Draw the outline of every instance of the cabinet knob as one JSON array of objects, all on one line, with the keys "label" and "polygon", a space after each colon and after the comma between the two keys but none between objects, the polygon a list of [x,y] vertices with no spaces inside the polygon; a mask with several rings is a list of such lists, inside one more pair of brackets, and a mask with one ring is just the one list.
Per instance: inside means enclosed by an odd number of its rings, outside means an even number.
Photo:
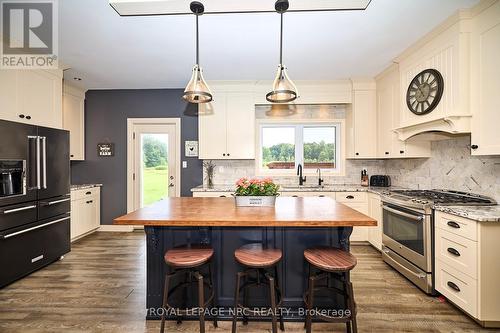
[{"label": "cabinet knob", "polygon": [[227,152],[227,156],[230,156],[229,152],[228,154]]},{"label": "cabinet knob", "polygon": [[72,158],[75,156],[72,154],[69,156]]},{"label": "cabinet knob", "polygon": [[400,154],[404,154],[404,150],[400,150]]},{"label": "cabinet knob", "polygon": [[354,154],[357,156],[359,156],[359,153],[357,152]]},{"label": "cabinet knob", "polygon": [[226,156],[225,152],[224,154],[223,152],[223,156]]},{"label": "cabinet knob", "polygon": [[19,118],[23,119],[24,117],[25,119],[25,115],[23,114],[19,114]]},{"label": "cabinet knob", "polygon": [[476,149],[478,149],[478,145],[471,145],[471,148],[475,150]]},{"label": "cabinet knob", "polygon": [[32,117],[28,115],[27,117],[26,115],[26,119],[30,120],[31,118]]},{"label": "cabinet knob", "polygon": [[385,152],[386,155],[389,155],[389,152]]}]

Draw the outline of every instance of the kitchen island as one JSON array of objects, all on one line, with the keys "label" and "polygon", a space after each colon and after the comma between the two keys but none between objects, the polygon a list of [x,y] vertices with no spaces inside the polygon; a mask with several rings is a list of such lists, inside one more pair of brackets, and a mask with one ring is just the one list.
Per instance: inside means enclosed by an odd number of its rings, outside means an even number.
[{"label": "kitchen island", "polygon": [[[147,246],[147,319],[158,319],[155,310],[161,308],[163,291],[163,282],[167,267],[164,262],[164,255],[167,250],[176,246],[191,243],[202,243],[211,244],[215,252],[213,260],[215,271],[217,305],[227,310],[235,304],[233,300],[236,272],[240,269],[234,259],[234,250],[245,244],[252,243],[261,243],[266,246],[280,248],[284,254],[279,269],[283,291],[283,307],[293,309],[284,315],[289,319],[301,319],[295,310],[303,305],[302,294],[307,286],[306,271],[307,267],[302,255],[305,248],[316,246],[333,246],[349,250],[349,237],[354,226],[377,226],[375,220],[328,197],[277,197],[276,207],[235,207],[234,198],[169,198],[116,219],[114,225],[141,225],[145,227]],[[265,304],[265,296],[257,293],[249,300],[253,304]],[[185,295],[184,299],[189,299],[191,295]]]}]

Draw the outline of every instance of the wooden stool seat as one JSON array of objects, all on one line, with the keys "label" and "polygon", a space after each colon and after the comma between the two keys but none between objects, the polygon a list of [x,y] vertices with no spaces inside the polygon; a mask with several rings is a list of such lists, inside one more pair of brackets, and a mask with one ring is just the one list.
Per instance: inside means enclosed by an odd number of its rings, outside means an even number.
[{"label": "wooden stool seat", "polygon": [[212,247],[208,245],[198,244],[197,245],[183,246],[178,247],[171,249],[167,251],[164,257],[166,263],[171,266],[178,268],[191,268],[196,267],[202,265],[206,263],[213,257],[214,251]]},{"label": "wooden stool seat", "polygon": [[234,254],[236,261],[245,266],[253,268],[262,268],[274,266],[276,264],[281,260],[282,256],[282,251],[278,249],[271,248],[267,249],[262,246],[262,244],[247,244],[237,249]]},{"label": "wooden stool seat", "polygon": [[304,250],[304,257],[311,265],[328,272],[344,272],[352,270],[356,266],[357,262],[356,258],[348,252],[341,249],[330,247],[317,247]]}]

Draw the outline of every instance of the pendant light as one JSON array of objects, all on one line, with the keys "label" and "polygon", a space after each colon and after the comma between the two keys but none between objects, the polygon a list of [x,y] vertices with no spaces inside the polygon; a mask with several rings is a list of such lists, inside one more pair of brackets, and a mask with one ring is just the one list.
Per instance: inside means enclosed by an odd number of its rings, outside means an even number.
[{"label": "pendant light", "polygon": [[295,85],[290,79],[287,73],[287,68],[283,65],[283,61],[282,57],[283,53],[283,14],[288,10],[289,6],[288,0],[277,0],[275,4],[275,9],[280,15],[281,20],[280,41],[280,63],[278,67],[278,71],[273,84],[273,90],[266,95],[266,100],[273,103],[286,103],[294,101],[298,96],[297,89]]},{"label": "pendant light", "polygon": [[197,104],[202,103],[207,103],[212,101],[213,97],[210,90],[203,77],[202,73],[202,69],[199,63],[199,37],[198,20],[199,16],[204,13],[204,7],[202,3],[197,1],[193,1],[190,5],[190,8],[196,18],[196,63],[193,68],[192,72],[192,76],[184,91],[183,99],[188,102]]}]

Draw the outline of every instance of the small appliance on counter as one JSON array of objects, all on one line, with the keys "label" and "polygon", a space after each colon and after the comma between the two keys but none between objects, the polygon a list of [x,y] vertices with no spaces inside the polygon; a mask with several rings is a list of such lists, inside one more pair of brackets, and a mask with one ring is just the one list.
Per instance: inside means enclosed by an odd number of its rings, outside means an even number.
[{"label": "small appliance on counter", "polygon": [[391,181],[390,176],[386,175],[372,175],[370,178],[370,186],[377,187],[390,187],[391,185]]}]

